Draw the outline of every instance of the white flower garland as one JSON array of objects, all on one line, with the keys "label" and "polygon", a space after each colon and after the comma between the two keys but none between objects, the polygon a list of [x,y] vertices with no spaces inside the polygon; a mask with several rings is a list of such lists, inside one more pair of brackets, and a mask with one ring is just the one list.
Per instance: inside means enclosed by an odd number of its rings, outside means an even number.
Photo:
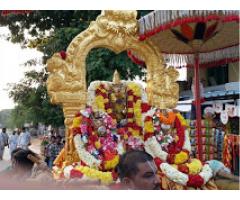
[{"label": "white flower garland", "polygon": [[209,165],[207,164],[205,164],[202,169],[202,170],[199,174],[204,180],[204,184],[206,184],[210,179],[211,177],[212,179],[213,173],[213,172]]},{"label": "white flower garland", "polygon": [[160,166],[160,168],[165,175],[171,180],[177,183],[182,185],[186,185],[188,181],[188,175],[181,172],[176,169],[169,164],[167,163],[162,163]]},{"label": "white flower garland", "polygon": [[85,150],[84,145],[83,143],[80,135],[76,135],[75,137],[74,135],[74,144],[78,153],[80,160],[81,160],[89,166],[89,167],[94,168],[99,167],[101,163],[101,161],[97,159],[93,156],[87,151]]},{"label": "white flower garland", "polygon": [[153,136],[149,138],[144,142],[144,147],[146,151],[147,152],[154,157],[157,157],[164,161],[168,160],[167,159],[168,153],[166,153],[166,152],[162,150],[161,146],[158,142],[155,136]]},{"label": "white flower garland", "polygon": [[189,131],[186,127],[185,132],[185,138],[183,148],[184,149],[190,152],[191,152],[191,145],[189,135]]},{"label": "white flower garland", "polygon": [[[167,163],[162,163],[161,165],[160,163],[160,168],[165,175],[171,180],[182,185],[186,186],[188,181],[189,181],[189,176],[179,171]],[[210,179],[213,175],[212,171],[208,164],[205,164],[202,169],[202,170],[199,174],[203,179],[204,180],[204,184],[206,184]]]},{"label": "white flower garland", "polygon": [[[147,139],[144,144],[145,151],[155,158],[160,158],[165,163],[160,164],[160,168],[165,175],[171,180],[182,185],[186,186],[189,179],[188,175],[181,172],[166,162],[168,155],[169,154],[162,150],[161,146],[157,141],[156,137],[154,136],[152,137]],[[213,175],[212,171],[208,164],[205,164],[199,174],[203,179],[204,180],[204,184],[208,182]],[[191,151],[191,147],[189,138],[188,133],[188,131],[185,131],[185,139],[184,143],[183,148],[189,151]]]},{"label": "white flower garland", "polygon": [[88,92],[87,103],[90,107],[91,106],[95,105],[96,89],[100,84],[103,84],[105,87],[111,84],[111,82],[105,81],[93,81],[95,82],[91,82],[89,87],[88,88]]}]

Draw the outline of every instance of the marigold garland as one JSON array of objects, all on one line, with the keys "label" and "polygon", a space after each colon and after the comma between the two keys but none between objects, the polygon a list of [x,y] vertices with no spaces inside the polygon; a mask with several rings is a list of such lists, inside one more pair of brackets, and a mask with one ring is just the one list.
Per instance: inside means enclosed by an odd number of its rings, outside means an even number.
[{"label": "marigold garland", "polygon": [[160,122],[162,122],[164,124],[170,125],[174,123],[176,116],[176,114],[175,113],[171,111],[172,112],[169,112],[167,113],[168,117],[164,116],[164,114],[160,112],[158,114],[157,112],[157,117],[159,117]]},{"label": "marigold garland", "polygon": [[67,178],[84,178],[84,176],[87,178],[94,180],[100,180],[102,183],[107,184],[107,185],[112,183],[113,181],[113,177],[112,172],[103,172],[86,166],[82,166],[80,165],[74,166],[74,164],[69,166],[68,166],[64,168],[64,176]]}]

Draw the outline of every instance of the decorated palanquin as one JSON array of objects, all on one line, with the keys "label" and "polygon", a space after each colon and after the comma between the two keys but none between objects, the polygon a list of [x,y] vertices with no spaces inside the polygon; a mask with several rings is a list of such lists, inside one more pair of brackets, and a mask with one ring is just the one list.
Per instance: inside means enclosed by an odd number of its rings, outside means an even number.
[{"label": "decorated palanquin", "polygon": [[[132,149],[139,149],[148,152],[153,158],[158,168],[161,181],[162,189],[186,189],[190,188],[211,189],[216,189],[215,185],[210,181],[212,177],[212,171],[209,165],[191,157],[191,148],[188,130],[188,124],[178,112],[170,109],[175,107],[178,100],[178,86],[176,82],[178,74],[173,68],[167,68],[163,66],[161,56],[150,43],[140,43],[136,38],[137,23],[135,11],[104,11],[88,29],[76,37],[65,52],[56,53],[48,62],[48,68],[51,73],[48,79],[48,91],[53,103],[62,103],[65,117],[66,133],[66,144],[54,163],[53,174],[56,179],[65,179],[77,178],[85,180],[100,180],[102,184],[110,185],[119,182],[115,169],[120,157],[123,153]],[[91,48],[102,45],[118,52],[132,48],[142,54],[147,64],[147,85],[146,89],[140,84],[133,81],[127,81],[121,80],[117,71],[113,74],[113,82],[101,81],[94,81],[86,89],[85,74],[85,57]]]},{"label": "decorated palanquin", "polygon": [[88,99],[86,108],[75,114],[71,128],[71,134],[73,138],[74,158],[74,162],[70,165],[65,166],[59,159],[56,160],[54,170],[55,178],[81,178],[93,180],[100,180],[105,184],[111,184],[117,181],[117,175],[114,169],[118,163],[120,155],[127,151],[134,149],[144,150],[153,156],[155,162],[159,169],[159,175],[162,180],[162,189],[186,189],[189,187],[198,188],[202,188],[208,183],[212,176],[212,172],[208,164],[204,164],[199,159],[190,158],[191,148],[188,130],[188,125],[179,112],[168,110],[162,110],[150,106],[147,101],[147,95],[142,85],[132,81],[121,81],[117,72],[115,72],[113,82],[101,81],[95,81],[91,83],[88,89]]}]

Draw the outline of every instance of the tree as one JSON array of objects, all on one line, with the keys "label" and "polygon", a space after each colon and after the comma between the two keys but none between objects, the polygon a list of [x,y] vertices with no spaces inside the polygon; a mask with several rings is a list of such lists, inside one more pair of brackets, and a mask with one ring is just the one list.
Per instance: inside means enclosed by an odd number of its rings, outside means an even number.
[{"label": "tree", "polygon": [[[39,51],[43,52],[43,64],[56,52],[63,50],[65,50],[74,37],[89,26],[90,22],[95,19],[100,13],[100,11],[85,11],[33,11],[29,13],[17,15],[13,14],[5,16],[0,16],[0,25],[9,27],[11,34],[10,41],[16,43],[20,43],[23,48],[29,47],[38,49]],[[32,71],[25,74],[24,80],[17,84],[11,85],[9,94],[17,104],[17,106],[13,112],[13,116],[17,119],[20,115],[19,113],[24,112],[25,114],[20,117],[26,120],[32,119],[35,123],[39,121],[57,126],[63,124],[63,114],[60,107],[50,104],[49,99],[45,85],[48,73],[44,70],[41,72]],[[107,49],[101,48],[91,50],[87,58],[87,80],[88,84],[94,80],[110,80],[116,67],[124,79],[132,79],[137,75],[143,78],[144,74],[140,68],[135,64],[131,62],[127,56],[126,52],[123,52],[117,55],[113,52]],[[138,11],[139,17],[149,12],[150,11]],[[28,64],[35,65],[35,61],[29,61]]]}]

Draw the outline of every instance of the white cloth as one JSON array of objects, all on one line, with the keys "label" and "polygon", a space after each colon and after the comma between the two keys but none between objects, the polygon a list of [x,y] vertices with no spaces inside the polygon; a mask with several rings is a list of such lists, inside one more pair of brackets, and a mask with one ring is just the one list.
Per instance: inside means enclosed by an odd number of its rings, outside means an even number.
[{"label": "white cloth", "polygon": [[30,144],[31,137],[29,132],[21,132],[18,140],[18,144],[17,147],[20,148],[24,149],[28,149],[28,147]]},{"label": "white cloth", "polygon": [[207,161],[207,162],[212,170],[213,171],[213,175],[216,176],[219,171],[222,170],[223,170],[227,173],[231,174],[231,172],[229,168],[225,167],[223,163],[217,160],[211,160]]},{"label": "white cloth", "polygon": [[4,137],[2,133],[0,133],[0,159],[2,159],[4,151],[5,146]]},{"label": "white cloth", "polygon": [[0,133],[4,143],[4,145],[5,147],[8,143],[8,139],[9,137],[7,133],[2,132]]},{"label": "white cloth", "polygon": [[10,153],[11,155],[12,151],[16,149],[18,144],[18,140],[19,136],[16,134],[14,135],[10,135],[9,140],[9,144]]},{"label": "white cloth", "polygon": [[4,138],[2,133],[0,133],[0,148],[5,146]]}]

